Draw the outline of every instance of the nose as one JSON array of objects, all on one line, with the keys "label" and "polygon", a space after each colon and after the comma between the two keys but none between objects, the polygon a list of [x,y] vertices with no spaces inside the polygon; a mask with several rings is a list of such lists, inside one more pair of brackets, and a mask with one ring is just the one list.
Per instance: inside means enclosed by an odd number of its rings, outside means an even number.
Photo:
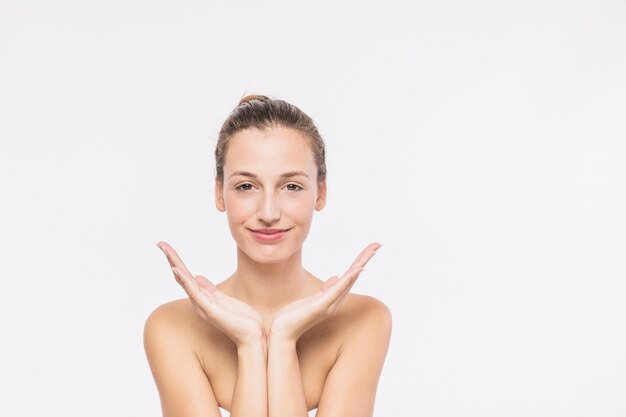
[{"label": "nose", "polygon": [[273,190],[266,190],[263,194],[263,196],[260,202],[257,215],[259,220],[268,225],[274,223],[279,220],[281,215],[279,202],[278,198]]}]

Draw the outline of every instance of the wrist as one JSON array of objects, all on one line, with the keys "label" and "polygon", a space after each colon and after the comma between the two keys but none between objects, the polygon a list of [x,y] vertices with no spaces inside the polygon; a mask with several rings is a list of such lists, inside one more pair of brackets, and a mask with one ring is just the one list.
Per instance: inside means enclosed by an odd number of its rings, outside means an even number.
[{"label": "wrist", "polygon": [[270,330],[267,341],[267,344],[273,346],[282,346],[286,347],[295,346],[297,342],[298,338],[296,337],[284,334]]},{"label": "wrist", "polygon": [[257,337],[241,341],[235,343],[238,350],[252,350],[265,347],[267,343],[267,339],[264,335]]},{"label": "wrist", "polygon": [[255,341],[249,341],[251,342],[237,344],[237,353],[240,358],[247,356],[255,356],[261,354],[265,357],[267,356],[267,344],[266,340],[257,340]]}]

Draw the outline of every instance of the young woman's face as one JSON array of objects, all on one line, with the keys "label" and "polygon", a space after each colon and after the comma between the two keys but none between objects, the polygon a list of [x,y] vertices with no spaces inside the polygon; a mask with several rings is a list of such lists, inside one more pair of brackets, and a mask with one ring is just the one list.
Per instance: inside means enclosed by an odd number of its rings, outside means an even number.
[{"label": "young woman's face", "polygon": [[225,157],[223,183],[216,182],[216,205],[218,210],[226,212],[231,232],[240,250],[255,261],[263,263],[277,263],[285,260],[300,250],[309,231],[314,210],[320,210],[324,207],[326,191],[325,183],[317,184],[317,170],[312,149],[307,138],[296,130],[280,127],[261,130],[247,129],[236,133],[230,140]]}]

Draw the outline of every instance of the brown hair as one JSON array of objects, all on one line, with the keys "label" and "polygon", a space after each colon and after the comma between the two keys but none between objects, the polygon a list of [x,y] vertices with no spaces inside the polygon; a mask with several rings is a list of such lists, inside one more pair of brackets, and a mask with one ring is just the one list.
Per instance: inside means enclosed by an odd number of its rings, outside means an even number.
[{"label": "brown hair", "polygon": [[263,95],[246,95],[238,104],[225,121],[220,131],[215,151],[216,165],[216,180],[223,182],[223,169],[225,161],[225,157],[230,139],[239,131],[251,128],[262,129],[277,127],[282,127],[294,129],[305,135],[309,139],[313,152],[317,169],[317,180],[319,184],[326,178],[325,147],[323,140],[312,119],[296,106],[282,100],[272,99]]}]

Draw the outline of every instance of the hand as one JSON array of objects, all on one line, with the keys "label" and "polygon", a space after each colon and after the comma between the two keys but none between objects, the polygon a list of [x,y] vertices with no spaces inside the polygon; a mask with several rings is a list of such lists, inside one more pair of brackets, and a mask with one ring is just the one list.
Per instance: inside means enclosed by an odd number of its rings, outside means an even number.
[{"label": "hand", "polygon": [[333,276],[325,282],[320,291],[312,296],[292,302],[276,313],[270,329],[271,339],[277,338],[295,343],[302,334],[312,327],[335,313],[339,308],[364,267],[380,247],[380,243],[372,243],[363,250],[342,277]]},{"label": "hand", "polygon": [[265,334],[262,319],[259,313],[247,304],[223,293],[205,277],[199,275],[194,277],[188,270],[174,249],[168,243],[160,242],[156,244],[165,254],[177,281],[184,289],[198,314],[204,319],[226,334],[238,347],[248,344],[265,343]]}]

